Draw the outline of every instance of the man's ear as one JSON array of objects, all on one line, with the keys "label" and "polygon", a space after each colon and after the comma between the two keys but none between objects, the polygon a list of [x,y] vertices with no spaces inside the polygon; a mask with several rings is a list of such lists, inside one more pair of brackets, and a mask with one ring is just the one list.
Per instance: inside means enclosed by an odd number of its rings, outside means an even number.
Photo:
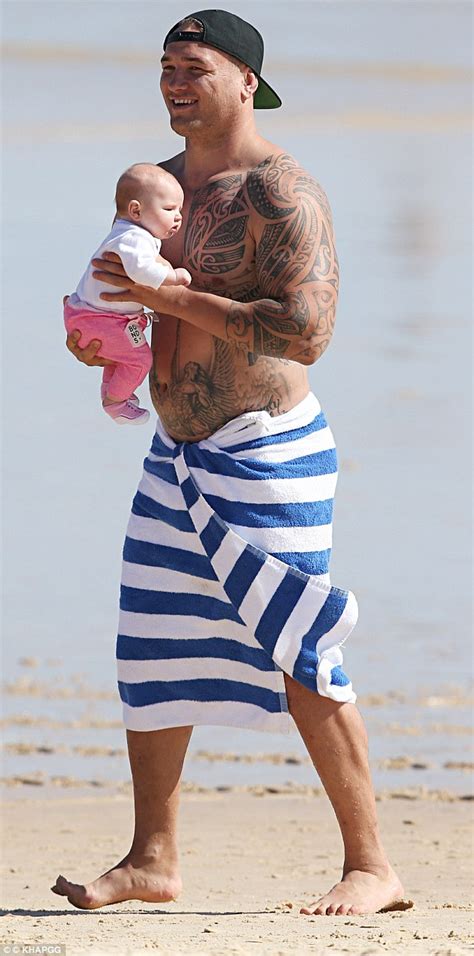
[{"label": "man's ear", "polygon": [[139,200],[131,200],[128,205],[128,214],[133,221],[140,221],[140,214],[141,208]]},{"label": "man's ear", "polygon": [[244,85],[244,95],[245,99],[251,98],[256,91],[258,87],[258,79],[255,73],[251,69],[247,67],[243,75]]}]

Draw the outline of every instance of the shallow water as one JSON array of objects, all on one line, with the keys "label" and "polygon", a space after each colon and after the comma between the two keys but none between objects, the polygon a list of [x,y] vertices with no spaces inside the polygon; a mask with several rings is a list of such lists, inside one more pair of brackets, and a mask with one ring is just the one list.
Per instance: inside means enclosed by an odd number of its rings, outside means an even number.
[{"label": "shallow water", "polygon": [[[327,189],[334,213],[342,282],[336,332],[329,351],[310,371],[311,382],[335,434],[341,463],[336,501],[332,577],[335,584],[355,590],[361,617],[346,649],[345,664],[360,695],[402,690],[409,699],[399,719],[414,723],[418,693],[468,687],[467,645],[470,617],[469,455],[471,423],[466,401],[470,331],[470,257],[469,202],[472,186],[469,129],[469,3],[242,3],[231,8],[258,25],[266,37],[265,77],[281,93],[285,108],[258,117],[261,131],[299,158]],[[114,645],[121,544],[129,507],[153,429],[115,431],[97,406],[98,374],[75,365],[64,350],[60,301],[76,284],[86,260],[110,223],[116,175],[132,161],[161,159],[182,146],[169,127],[158,89],[160,38],[180,13],[174,3],[13,2],[4,3],[4,227],[5,537],[4,667],[12,681],[24,671],[18,657],[61,658],[64,683],[81,670],[89,687],[115,691]],[[198,728],[193,748],[270,751],[296,746],[295,740],[220,728]],[[427,754],[428,727],[414,750],[409,739],[386,738],[373,726],[373,760],[395,754],[392,743],[408,754]],[[436,762],[439,769],[452,753],[464,760],[468,737],[440,735]],[[51,699],[6,696],[6,713],[30,710],[33,701],[49,714]],[[247,765],[221,763],[220,782],[235,774],[247,779]],[[7,766],[32,766],[38,758],[9,756]],[[193,778],[201,779],[206,763],[193,763]],[[261,774],[286,771],[260,764]],[[448,707],[437,719],[454,723]],[[19,364],[15,334],[24,343]],[[62,755],[68,767],[83,758]],[[120,719],[117,700],[107,704]]]}]

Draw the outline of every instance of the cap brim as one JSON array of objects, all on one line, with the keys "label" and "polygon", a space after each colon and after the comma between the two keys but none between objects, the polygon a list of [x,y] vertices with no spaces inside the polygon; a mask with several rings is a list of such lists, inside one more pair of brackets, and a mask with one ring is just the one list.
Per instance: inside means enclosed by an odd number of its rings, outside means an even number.
[{"label": "cap brim", "polygon": [[280,107],[282,105],[282,101],[276,92],[259,76],[259,84],[256,92],[254,96],[254,109],[272,109]]}]

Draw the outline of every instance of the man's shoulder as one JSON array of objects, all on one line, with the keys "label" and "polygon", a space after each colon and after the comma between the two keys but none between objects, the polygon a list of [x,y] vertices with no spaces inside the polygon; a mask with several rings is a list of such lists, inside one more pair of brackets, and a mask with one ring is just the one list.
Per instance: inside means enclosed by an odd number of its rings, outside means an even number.
[{"label": "man's shoulder", "polygon": [[296,158],[284,150],[274,145],[273,147],[262,160],[249,170],[249,175],[253,175],[257,177],[264,177],[276,170],[290,175],[301,171],[306,172]]},{"label": "man's shoulder", "polygon": [[328,204],[327,196],[318,182],[310,172],[302,166],[300,162],[287,152],[275,148],[275,151],[250,170],[247,176],[247,190],[253,208],[266,219],[282,218],[285,208],[293,207],[299,198],[310,198],[312,202],[320,204],[327,208]]}]

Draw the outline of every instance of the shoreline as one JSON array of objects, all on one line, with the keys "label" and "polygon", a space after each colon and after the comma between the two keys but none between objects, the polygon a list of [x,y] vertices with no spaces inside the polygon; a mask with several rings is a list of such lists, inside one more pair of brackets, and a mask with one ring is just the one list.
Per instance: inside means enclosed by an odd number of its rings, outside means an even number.
[{"label": "shoreline", "polygon": [[[133,791],[131,780],[117,781],[102,779],[83,779],[65,775],[55,776],[48,776],[40,771],[35,774],[21,775],[0,778],[0,791],[3,795],[4,805],[19,800],[44,799],[48,796],[58,796],[63,791],[68,791],[72,798],[100,791],[100,796],[112,798],[131,795]],[[228,784],[205,786],[191,781],[181,780],[181,791],[183,795],[198,794],[210,797],[224,794],[249,795],[257,797],[272,796],[309,797],[325,797],[324,787],[316,785],[292,783],[278,784]],[[446,788],[430,788],[423,785],[402,787],[388,787],[375,789],[375,798],[378,803],[389,800],[425,801],[445,803],[466,803],[474,802],[474,794],[470,792],[460,793]]]},{"label": "shoreline", "polygon": [[[5,704],[0,724],[4,732],[2,781],[7,795],[29,790],[93,788],[102,793],[110,789],[126,791],[129,786],[129,767],[123,723],[115,688],[98,687],[87,675],[58,673],[54,681],[48,669],[64,665],[61,661],[25,657],[17,659],[18,674],[4,684]],[[415,692],[389,690],[360,696],[358,703],[369,733],[371,771],[375,790],[382,794],[413,792],[451,794],[453,799],[470,799],[474,766],[472,747],[472,695],[468,684],[422,686]],[[289,735],[253,733],[241,728],[218,726],[196,726],[186,756],[184,779],[193,788],[238,792],[241,785],[270,792],[308,792],[320,783],[295,726]]]}]

